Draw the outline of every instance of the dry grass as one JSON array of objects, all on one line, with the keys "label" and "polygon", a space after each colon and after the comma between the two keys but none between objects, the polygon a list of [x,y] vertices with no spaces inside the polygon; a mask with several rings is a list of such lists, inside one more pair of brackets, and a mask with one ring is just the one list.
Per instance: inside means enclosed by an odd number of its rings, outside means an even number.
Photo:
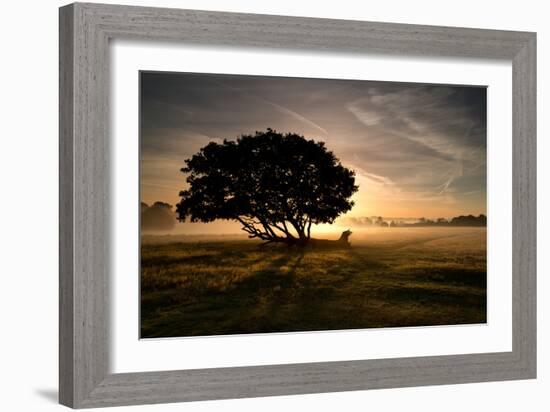
[{"label": "dry grass", "polygon": [[156,242],[154,238],[147,238],[142,247],[141,292],[141,337],[164,337],[385,327],[482,323],[486,322],[486,230],[482,228],[393,228],[354,234],[352,238],[353,247],[348,250],[298,250],[275,246],[260,248],[256,242],[248,240],[198,241],[172,241],[165,237]]}]

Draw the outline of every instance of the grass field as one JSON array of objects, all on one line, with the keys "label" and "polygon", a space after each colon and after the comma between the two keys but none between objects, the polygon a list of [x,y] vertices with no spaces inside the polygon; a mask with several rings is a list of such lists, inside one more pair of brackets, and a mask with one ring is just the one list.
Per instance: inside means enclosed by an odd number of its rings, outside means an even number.
[{"label": "grass field", "polygon": [[482,323],[486,322],[486,228],[390,228],[356,231],[351,238],[352,248],[344,250],[298,250],[275,246],[259,247],[259,243],[237,237],[214,240],[170,236],[142,238],[141,279],[141,338],[368,328]]}]

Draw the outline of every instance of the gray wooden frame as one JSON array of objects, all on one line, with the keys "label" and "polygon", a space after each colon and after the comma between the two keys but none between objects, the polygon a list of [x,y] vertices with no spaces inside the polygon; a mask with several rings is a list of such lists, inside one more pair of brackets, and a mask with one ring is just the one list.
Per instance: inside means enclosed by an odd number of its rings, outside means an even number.
[{"label": "gray wooden frame", "polygon": [[[75,408],[296,394],[442,384],[536,378],[536,33],[305,18],[77,3],[60,8],[60,353],[60,403]],[[109,374],[108,325],[108,197],[109,151],[108,118],[109,40],[115,38],[178,41],[203,45],[223,45],[362,53],[366,52],[506,59],[513,64],[513,350],[509,352],[370,360],[115,374]]]}]

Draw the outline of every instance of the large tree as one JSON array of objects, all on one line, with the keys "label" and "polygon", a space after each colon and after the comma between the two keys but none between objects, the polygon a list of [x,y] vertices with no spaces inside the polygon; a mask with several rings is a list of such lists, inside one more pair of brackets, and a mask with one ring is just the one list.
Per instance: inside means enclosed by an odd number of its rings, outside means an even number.
[{"label": "large tree", "polygon": [[350,198],[357,189],[353,171],[344,167],[331,151],[327,150],[324,142],[309,140],[295,133],[280,134],[271,129],[251,135],[243,135],[235,141],[225,140],[221,143],[211,142],[185,162],[186,166],[180,170],[187,175],[188,189],[180,192],[181,200],[177,206],[177,214],[180,221],[185,221],[189,217],[192,222],[210,222],[218,219],[235,220],[241,223],[243,230],[252,238],[256,238],[269,242],[284,242],[290,244],[306,244],[310,238],[312,224],[331,223],[341,214],[350,210],[354,204]]}]

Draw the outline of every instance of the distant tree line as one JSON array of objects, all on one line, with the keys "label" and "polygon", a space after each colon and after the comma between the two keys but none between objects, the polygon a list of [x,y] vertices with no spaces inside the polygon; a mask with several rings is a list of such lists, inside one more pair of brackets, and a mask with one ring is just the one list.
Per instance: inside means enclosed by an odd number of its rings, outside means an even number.
[{"label": "distant tree line", "polygon": [[481,213],[479,216],[469,215],[463,215],[451,218],[452,219],[439,218],[435,220],[432,220],[424,218],[420,218],[418,222],[412,223],[401,223],[392,221],[390,226],[404,227],[433,226],[477,226],[482,227],[487,225],[487,217]]},{"label": "distant tree line", "polygon": [[158,201],[150,206],[147,203],[141,202],[141,229],[145,231],[168,231],[174,229],[176,222],[176,217],[175,212],[172,208],[173,206],[164,202]]},{"label": "distant tree line", "polygon": [[469,215],[463,215],[451,218],[452,219],[441,218],[433,219],[420,218],[416,221],[395,219],[385,219],[381,216],[373,217],[351,217],[346,219],[346,224],[363,226],[384,227],[415,227],[438,226],[444,226],[483,227],[487,225],[487,217],[481,213],[479,216]]}]

